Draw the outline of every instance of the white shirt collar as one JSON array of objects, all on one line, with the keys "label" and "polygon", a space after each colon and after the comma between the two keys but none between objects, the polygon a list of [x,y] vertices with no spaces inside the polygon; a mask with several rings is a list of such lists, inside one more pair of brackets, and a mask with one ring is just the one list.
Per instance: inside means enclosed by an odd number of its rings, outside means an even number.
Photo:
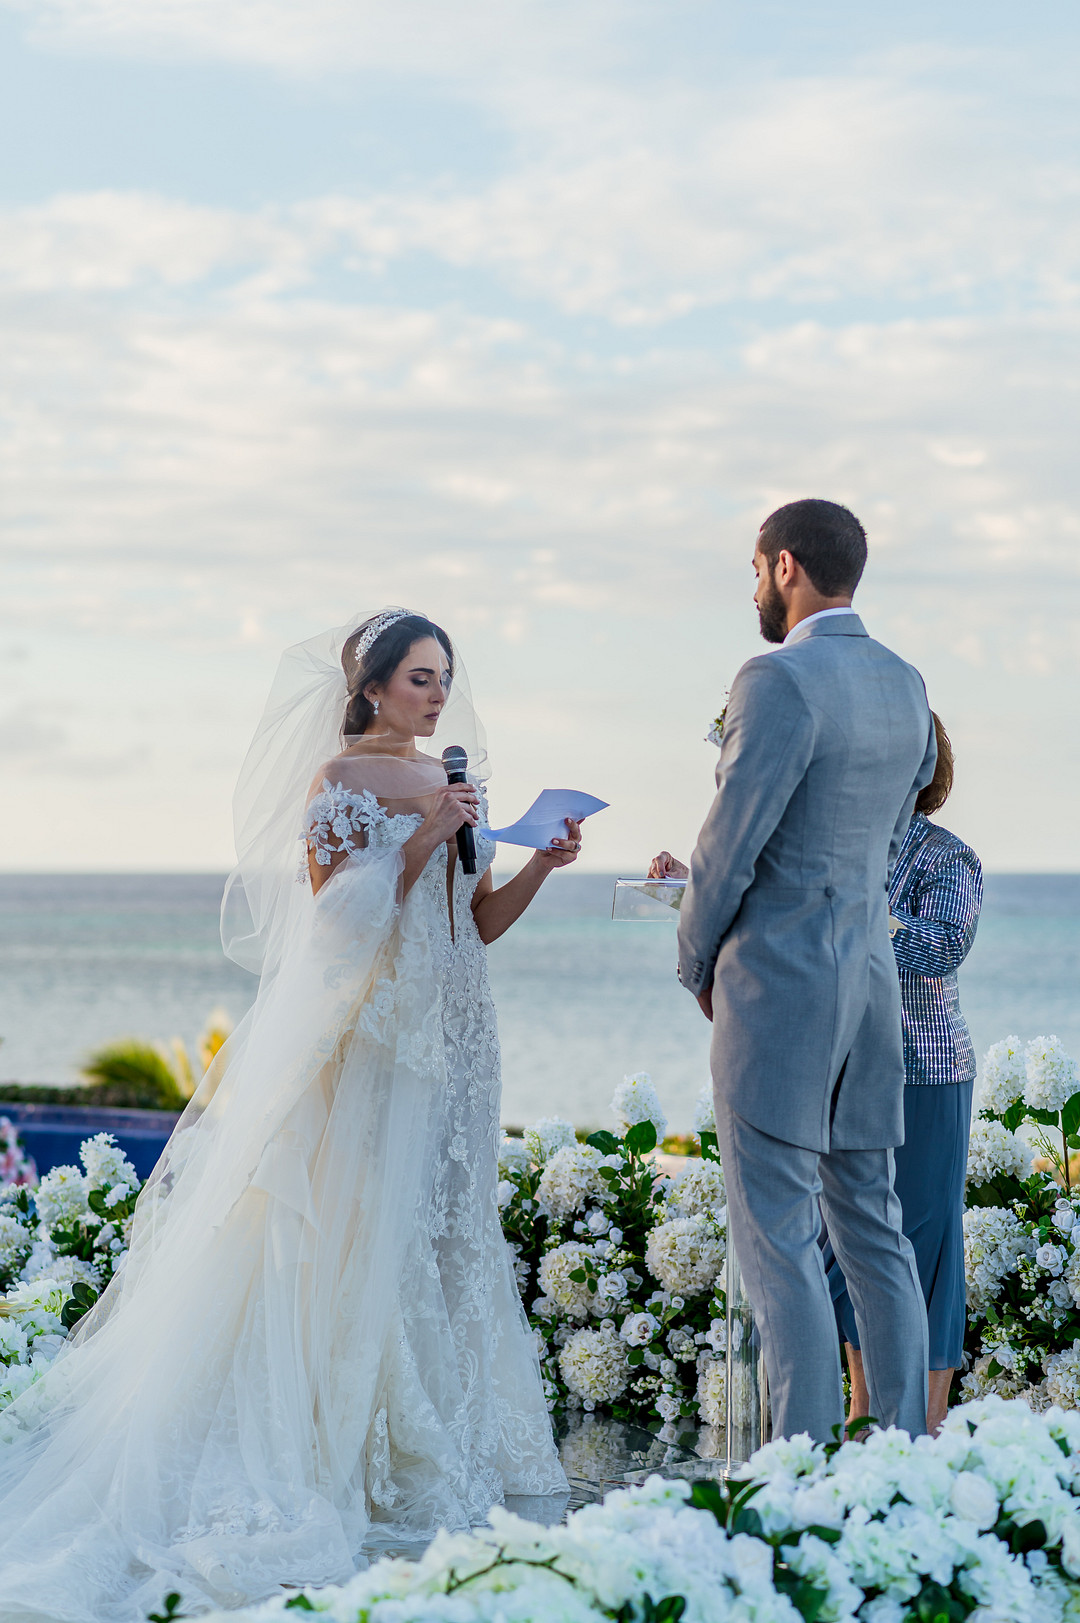
[{"label": "white shirt collar", "polygon": [[789,643],[811,623],[828,617],[849,614],[855,614],[859,612],[850,606],[840,606],[817,611],[801,620],[788,632],[784,639],[784,646]]}]

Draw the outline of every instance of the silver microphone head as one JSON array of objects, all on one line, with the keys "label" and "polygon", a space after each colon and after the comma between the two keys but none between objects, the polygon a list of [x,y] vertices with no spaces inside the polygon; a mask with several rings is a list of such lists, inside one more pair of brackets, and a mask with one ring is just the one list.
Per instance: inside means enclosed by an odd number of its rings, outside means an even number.
[{"label": "silver microphone head", "polygon": [[466,749],[459,745],[449,745],[442,751],[441,760],[448,774],[466,774],[468,767],[468,755]]}]

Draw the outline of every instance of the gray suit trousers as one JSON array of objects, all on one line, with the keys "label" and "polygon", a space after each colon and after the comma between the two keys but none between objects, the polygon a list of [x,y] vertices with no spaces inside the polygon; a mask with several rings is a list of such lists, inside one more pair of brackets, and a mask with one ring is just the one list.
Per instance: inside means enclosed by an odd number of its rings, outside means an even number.
[{"label": "gray suit trousers", "polygon": [[772,1138],[729,1110],[717,1088],[716,1119],[728,1201],[728,1229],[762,1341],[771,1394],[773,1437],[788,1437],[807,1431],[816,1441],[831,1441],[833,1427],[844,1420],[838,1333],[819,1242],[822,1214],[846,1279],[858,1327],[873,1418],[884,1425],[896,1425],[914,1436],[924,1434],[927,1403],[927,1319],[914,1254],[901,1229],[901,1208],[893,1189],[892,1149],[812,1151]]}]

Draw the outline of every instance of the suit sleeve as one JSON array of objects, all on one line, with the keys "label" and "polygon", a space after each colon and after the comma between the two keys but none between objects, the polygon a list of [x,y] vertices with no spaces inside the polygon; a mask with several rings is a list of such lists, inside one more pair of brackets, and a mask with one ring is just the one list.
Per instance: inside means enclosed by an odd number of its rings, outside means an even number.
[{"label": "suit sleeve", "polygon": [[679,979],[695,995],[711,984],[719,949],[753,880],[757,859],[779,822],[812,757],[815,729],[812,714],[794,678],[775,655],[763,655],[749,661],[737,674],[729,699],[720,764],[717,773],[717,794],[700,833],[690,866],[690,877],[679,921]]},{"label": "suit sleeve", "polygon": [[927,705],[928,740],[921,765],[903,806],[894,829],[889,851],[888,878],[890,884],[902,843],[909,827],[918,794],[933,778],[937,757],[936,735],[932,716]]}]

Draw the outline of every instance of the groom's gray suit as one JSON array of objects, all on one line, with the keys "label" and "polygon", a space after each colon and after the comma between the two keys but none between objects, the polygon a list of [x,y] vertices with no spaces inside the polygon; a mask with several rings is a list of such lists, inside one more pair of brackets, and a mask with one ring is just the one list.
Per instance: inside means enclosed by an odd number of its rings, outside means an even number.
[{"label": "groom's gray suit", "polygon": [[821,1211],[846,1278],[857,1318],[873,1415],[917,1434],[926,1428],[926,1318],[918,1277],[892,1189],[892,1147],[903,1141],[903,1059],[898,981],[888,929],[888,880],[918,792],[932,778],[937,747],[923,684],[917,672],[869,636],[853,611],[804,621],[782,647],[747,661],[734,680],[725,722],[716,797],[699,837],[679,926],[680,978],[694,994],[713,987],[712,1067],[718,1131],[728,1196],[729,1231],[762,1337],[772,1396],[774,1436],[806,1431],[824,1441],[843,1414],[838,1338],[818,1242]]}]

